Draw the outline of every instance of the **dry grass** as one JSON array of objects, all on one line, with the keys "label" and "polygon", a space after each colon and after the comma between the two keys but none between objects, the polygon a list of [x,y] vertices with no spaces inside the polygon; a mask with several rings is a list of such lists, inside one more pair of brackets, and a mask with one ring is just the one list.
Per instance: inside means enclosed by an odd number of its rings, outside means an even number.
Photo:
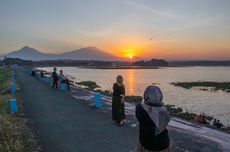
[{"label": "dry grass", "polygon": [[[0,98],[0,152],[36,152],[41,150],[37,147],[37,143],[30,128],[26,126],[27,119],[23,118],[24,113],[23,112],[23,99],[20,95],[20,90],[17,90],[17,94],[16,92],[15,97],[17,99],[18,109],[18,113],[13,115],[9,113],[9,106],[8,102],[11,97],[12,97],[9,90],[10,86],[10,72],[10,69],[0,70],[0,86],[1,84],[0,91],[1,91]],[[16,84],[16,87],[19,88],[18,84]]]}]

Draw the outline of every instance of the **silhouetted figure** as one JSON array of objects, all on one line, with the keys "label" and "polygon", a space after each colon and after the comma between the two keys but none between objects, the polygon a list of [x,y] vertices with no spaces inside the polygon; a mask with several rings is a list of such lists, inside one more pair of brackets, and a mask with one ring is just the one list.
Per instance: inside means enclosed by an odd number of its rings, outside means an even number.
[{"label": "silhouetted figure", "polygon": [[58,76],[56,72],[57,71],[56,67],[55,67],[52,73],[53,85],[52,87],[58,89],[58,80],[59,80]]},{"label": "silhouetted figure", "polygon": [[217,121],[215,118],[212,125],[215,127],[216,127]]},{"label": "silhouetted figure", "polygon": [[35,70],[32,70],[31,75],[32,76],[36,76],[36,74]]},{"label": "silhouetted figure", "polygon": [[59,74],[60,83],[65,83],[67,86],[67,88],[70,92],[70,83],[69,79],[64,76],[63,71],[64,70],[60,70],[60,76]]},{"label": "silhouetted figure", "polygon": [[44,78],[44,74],[42,69],[40,72],[40,78]]},{"label": "silhouetted figure", "polygon": [[219,122],[221,121],[217,120],[216,127],[218,128],[222,128],[223,124]]},{"label": "silhouetted figure", "polygon": [[144,101],[138,104],[137,103],[135,115],[139,123],[139,144],[137,149],[136,152],[165,151],[169,152],[170,148],[170,142],[168,134],[167,126],[170,120],[170,117],[168,112],[164,106],[162,101],[163,99],[163,95],[160,89],[156,86],[151,86],[147,87],[144,93]]},{"label": "silhouetted figure", "polygon": [[118,75],[117,78],[116,83],[114,83],[113,88],[112,105],[112,119],[117,122],[118,125],[120,126],[124,124],[125,114],[125,106],[124,102],[125,94],[125,87],[123,83],[123,77],[120,75]]}]

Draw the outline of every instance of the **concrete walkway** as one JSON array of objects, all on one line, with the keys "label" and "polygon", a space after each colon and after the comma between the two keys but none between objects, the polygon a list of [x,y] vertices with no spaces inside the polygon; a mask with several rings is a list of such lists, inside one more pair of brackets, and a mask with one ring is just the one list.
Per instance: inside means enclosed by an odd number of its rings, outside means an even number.
[{"label": "concrete walkway", "polygon": [[35,129],[37,135],[45,152],[127,152],[134,151],[138,138],[137,132],[133,129],[128,127],[117,127],[111,120],[111,118],[106,115],[96,112],[96,109],[87,106],[78,102],[68,94],[54,90],[47,85],[34,78],[30,77],[29,75],[19,71],[17,71],[17,80],[20,84],[22,96],[23,96],[25,101],[24,106],[27,117],[33,122]]},{"label": "concrete walkway", "polygon": [[[117,127],[114,122],[112,122],[110,114],[104,113],[86,104],[79,99],[75,99],[69,95],[70,94],[54,90],[46,84],[24,72],[18,70],[16,74],[16,79],[20,84],[22,96],[24,97],[25,102],[24,106],[27,117],[33,122],[35,132],[38,137],[42,147],[45,152],[130,152],[134,151],[138,141],[138,128],[131,127],[128,125],[121,127]],[[203,152],[216,151],[214,152],[222,151],[220,145],[210,140],[198,136],[180,129],[170,127],[169,130],[171,141],[173,145],[173,151],[179,152],[190,151]],[[77,89],[77,94],[80,96],[86,94]]]}]

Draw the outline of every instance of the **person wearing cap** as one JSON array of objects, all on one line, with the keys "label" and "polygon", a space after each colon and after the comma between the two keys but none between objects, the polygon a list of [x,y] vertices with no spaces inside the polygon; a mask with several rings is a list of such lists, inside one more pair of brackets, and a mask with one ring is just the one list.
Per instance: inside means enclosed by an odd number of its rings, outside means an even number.
[{"label": "person wearing cap", "polygon": [[114,83],[113,88],[112,105],[112,119],[117,122],[118,126],[122,126],[124,124],[125,114],[125,107],[124,103],[125,93],[125,87],[123,83],[123,77],[120,75],[118,75],[117,78],[116,83]]},{"label": "person wearing cap", "polygon": [[139,144],[137,148],[136,152],[169,152],[170,150],[170,142],[167,128],[166,128],[170,120],[170,118],[169,114],[167,110],[163,105],[163,95],[159,87],[155,86],[148,86],[145,91],[144,94],[143,98],[144,98],[143,102],[137,104],[135,114],[137,119],[139,123]]}]

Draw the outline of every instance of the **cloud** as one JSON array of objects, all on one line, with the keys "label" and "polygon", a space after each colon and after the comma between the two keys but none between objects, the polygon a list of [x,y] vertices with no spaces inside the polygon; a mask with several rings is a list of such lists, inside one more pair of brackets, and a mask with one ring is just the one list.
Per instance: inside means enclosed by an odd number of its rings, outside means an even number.
[{"label": "cloud", "polygon": [[146,13],[153,14],[163,17],[165,17],[173,19],[181,20],[182,18],[179,16],[174,12],[170,10],[167,10],[157,9],[144,4],[136,1],[134,0],[128,0],[124,1],[125,4],[129,6],[140,10]]}]

